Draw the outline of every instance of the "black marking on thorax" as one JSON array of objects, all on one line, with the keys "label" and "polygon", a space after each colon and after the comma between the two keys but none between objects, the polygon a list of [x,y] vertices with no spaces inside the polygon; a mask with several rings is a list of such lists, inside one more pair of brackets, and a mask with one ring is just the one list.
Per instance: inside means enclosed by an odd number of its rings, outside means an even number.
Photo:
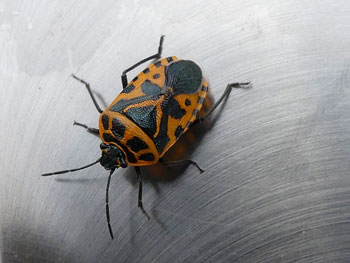
[{"label": "black marking on thorax", "polygon": [[132,151],[137,152],[142,151],[140,150],[148,149],[149,147],[143,140],[136,136],[131,139],[127,141],[127,145]]},{"label": "black marking on thorax", "polygon": [[108,130],[109,128],[109,118],[107,114],[103,114],[102,118],[101,119],[104,130]]},{"label": "black marking on thorax", "polygon": [[117,139],[121,140],[124,136],[125,131],[125,127],[121,121],[120,123],[120,120],[116,118],[113,118],[112,123],[112,132],[116,137]]},{"label": "black marking on thorax", "polygon": [[131,84],[128,86],[124,89],[123,89],[122,93],[129,93],[135,89],[135,88],[134,84]]},{"label": "black marking on thorax", "polygon": [[151,153],[146,153],[144,154],[143,154],[139,156],[139,160],[148,161],[153,161],[155,158],[153,154]]}]

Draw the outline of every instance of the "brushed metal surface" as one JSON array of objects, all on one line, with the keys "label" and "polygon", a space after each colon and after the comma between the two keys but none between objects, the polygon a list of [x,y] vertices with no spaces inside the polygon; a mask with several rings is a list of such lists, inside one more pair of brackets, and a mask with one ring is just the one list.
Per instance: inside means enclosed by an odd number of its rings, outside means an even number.
[{"label": "brushed metal surface", "polygon": [[[344,262],[350,259],[350,101],[349,94],[350,76],[350,2],[345,0],[305,1],[298,0],[246,1],[163,1],[31,1],[13,0],[0,3],[0,85],[1,147],[0,204],[1,258],[5,262]],[[144,205],[153,218],[148,222],[137,207],[137,183],[133,168],[117,170],[112,179],[110,194],[111,223],[115,233],[115,240],[110,240],[104,214],[104,200],[107,172],[99,165],[77,173],[48,178],[39,177],[41,173],[76,167],[94,161],[99,155],[99,139],[72,125],[73,119],[97,127],[98,115],[85,89],[69,75],[73,72],[91,83],[93,90],[103,96],[106,105],[121,91],[120,73],[137,61],[155,52],[160,34],[166,34],[163,56],[173,55],[196,61],[203,69],[216,100],[230,81],[252,81],[253,89],[235,90],[221,109],[215,113],[214,124],[203,124],[196,131],[201,140],[191,150],[191,158],[197,160],[206,171],[202,175],[192,166],[177,173],[167,170],[168,178],[157,174],[157,168],[147,169],[144,188]],[[144,67],[131,73],[129,79]]]}]

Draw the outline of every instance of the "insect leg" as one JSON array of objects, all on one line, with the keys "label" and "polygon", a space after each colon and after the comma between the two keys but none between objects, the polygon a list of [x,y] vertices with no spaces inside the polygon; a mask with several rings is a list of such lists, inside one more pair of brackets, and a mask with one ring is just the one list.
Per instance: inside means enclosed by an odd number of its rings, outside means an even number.
[{"label": "insect leg", "polygon": [[164,35],[162,35],[160,39],[158,50],[159,51],[155,54],[140,61],[135,64],[127,69],[123,71],[122,75],[121,76],[122,81],[123,89],[127,87],[128,82],[126,73],[132,70],[138,66],[150,60],[154,59],[158,59],[161,57],[163,41],[164,41]]},{"label": "insect leg", "polygon": [[142,190],[143,186],[141,173],[140,168],[141,167],[136,166],[135,169],[137,174],[139,186],[138,199],[138,206],[148,219],[150,219],[150,216],[148,214],[144,209],[142,199]]},{"label": "insect leg", "polygon": [[98,112],[102,113],[103,112],[97,102],[91,90],[89,83],[88,83],[85,81],[79,78],[73,74],[72,73],[72,77],[79,81],[85,85],[88,91],[91,98],[92,99],[95,106],[98,111]]},{"label": "insect leg", "polygon": [[87,125],[74,121],[73,125],[81,126],[82,127],[86,129],[87,131],[88,132],[97,136],[99,136],[99,129],[95,128],[88,127]]},{"label": "insect leg", "polygon": [[189,159],[183,160],[174,161],[170,162],[163,162],[165,161],[161,158],[160,157],[159,162],[164,165],[170,167],[172,166],[187,165],[191,164],[197,167],[197,168],[200,172],[201,173],[205,172],[204,171],[195,161]]},{"label": "insect leg", "polygon": [[250,84],[250,82],[245,82],[247,83],[234,83],[228,84],[224,92],[217,102],[212,106],[202,118],[199,118],[194,121],[193,124],[196,124],[205,120],[219,105],[230,93],[233,87],[234,88],[241,88],[242,86],[246,86]]}]

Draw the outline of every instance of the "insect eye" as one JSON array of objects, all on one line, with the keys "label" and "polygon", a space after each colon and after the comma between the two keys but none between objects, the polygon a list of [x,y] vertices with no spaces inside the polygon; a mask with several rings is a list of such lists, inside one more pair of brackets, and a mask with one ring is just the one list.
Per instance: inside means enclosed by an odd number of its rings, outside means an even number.
[{"label": "insect eye", "polygon": [[110,147],[106,144],[102,143],[100,145],[100,149],[103,150],[108,148]]}]

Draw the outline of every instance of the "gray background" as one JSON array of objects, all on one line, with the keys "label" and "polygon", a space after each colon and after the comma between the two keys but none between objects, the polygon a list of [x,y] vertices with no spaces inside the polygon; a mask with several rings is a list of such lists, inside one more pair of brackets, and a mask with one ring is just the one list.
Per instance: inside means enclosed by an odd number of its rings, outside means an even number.
[{"label": "gray background", "polygon": [[[350,67],[350,2],[346,0],[306,1],[302,0],[236,1],[95,1],[41,0],[32,1],[6,0],[0,2],[0,65],[1,81],[0,113],[1,163],[0,206],[1,253],[3,262],[296,262],[344,262],[350,260],[350,181],[349,177],[350,125],[349,71]],[[176,56],[196,61],[202,67],[209,82],[214,98],[218,98],[229,81],[252,81],[253,89],[235,90],[220,111],[208,122],[195,129],[199,140],[187,153],[207,170],[201,175],[193,166],[180,170],[153,168],[145,172],[144,203],[152,218],[149,222],[137,208],[137,184],[133,168],[117,170],[112,179],[110,195],[112,224],[116,238],[112,241],[109,236],[104,215],[105,186],[108,172],[98,165],[77,173],[48,178],[39,177],[41,173],[76,167],[92,162],[100,155],[99,139],[72,125],[74,119],[97,127],[98,115],[84,87],[69,76],[73,72],[90,82],[94,90],[102,95],[107,105],[121,90],[120,73],[126,68],[141,59],[155,53],[161,33],[166,35],[163,56]],[[130,79],[145,67],[141,67],[129,74]]]}]

